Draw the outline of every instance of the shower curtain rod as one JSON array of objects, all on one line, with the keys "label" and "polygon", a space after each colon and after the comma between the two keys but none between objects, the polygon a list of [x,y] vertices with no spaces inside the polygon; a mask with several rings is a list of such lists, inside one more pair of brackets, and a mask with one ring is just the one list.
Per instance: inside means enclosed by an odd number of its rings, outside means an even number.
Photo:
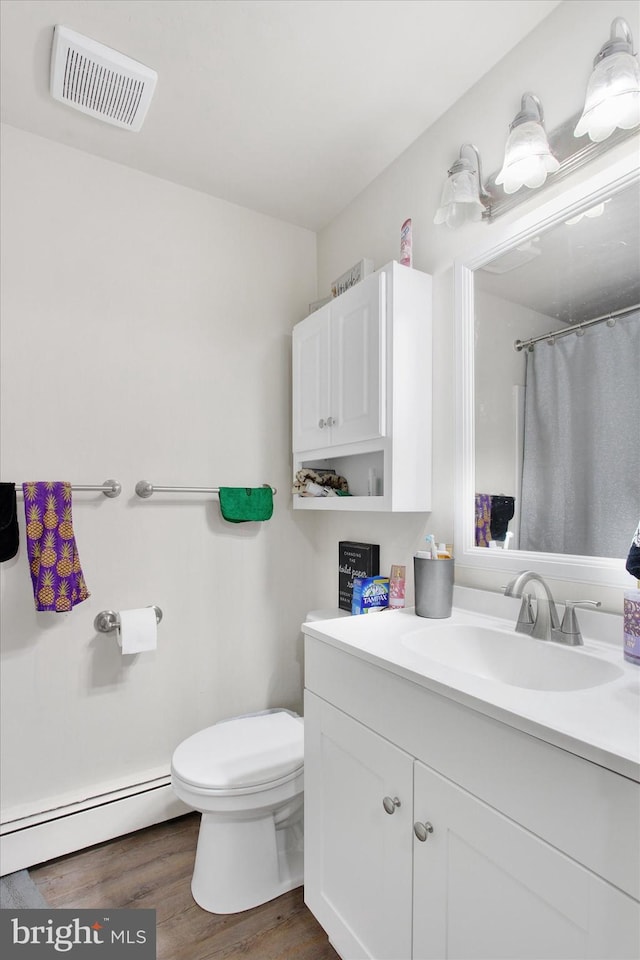
[{"label": "shower curtain rod", "polygon": [[614,326],[616,318],[631,313],[640,309],[640,303],[635,305],[605,314],[599,317],[573,325],[567,328],[528,339],[523,341],[519,340],[514,341],[514,349],[519,352],[526,348],[528,351],[533,351],[535,344],[544,340],[551,345],[558,339],[575,333],[578,336],[582,336],[586,328],[606,321],[609,326]]}]

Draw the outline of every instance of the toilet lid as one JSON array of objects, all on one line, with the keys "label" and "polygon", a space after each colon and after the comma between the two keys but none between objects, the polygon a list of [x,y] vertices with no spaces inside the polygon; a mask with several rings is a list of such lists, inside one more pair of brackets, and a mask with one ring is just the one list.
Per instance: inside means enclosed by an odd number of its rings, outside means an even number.
[{"label": "toilet lid", "polygon": [[195,786],[214,789],[237,788],[257,785],[279,779],[292,773],[303,766],[304,746],[303,741],[304,731],[302,719],[285,712],[278,712],[238,718],[216,724],[189,737],[176,748],[172,760],[172,771],[182,780]]}]

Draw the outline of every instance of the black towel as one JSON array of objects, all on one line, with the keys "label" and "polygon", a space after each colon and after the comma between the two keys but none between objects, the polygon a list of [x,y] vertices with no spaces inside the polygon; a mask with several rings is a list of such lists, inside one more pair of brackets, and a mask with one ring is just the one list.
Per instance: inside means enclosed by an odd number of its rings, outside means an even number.
[{"label": "black towel", "polygon": [[491,516],[490,520],[491,536],[494,541],[504,541],[506,537],[509,521],[514,517],[515,503],[514,498],[510,496],[495,495],[491,495]]},{"label": "black towel", "polygon": [[625,567],[628,573],[630,574],[640,581],[640,524],[639,524],[631,544]]},{"label": "black towel", "polygon": [[19,545],[19,532],[17,514],[16,492],[14,483],[0,483],[0,561],[5,561],[11,559],[17,554]]}]

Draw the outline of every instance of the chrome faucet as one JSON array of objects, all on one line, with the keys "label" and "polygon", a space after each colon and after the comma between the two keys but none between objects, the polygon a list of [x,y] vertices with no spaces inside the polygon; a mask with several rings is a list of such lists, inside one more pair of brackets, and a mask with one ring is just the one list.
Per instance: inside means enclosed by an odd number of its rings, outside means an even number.
[{"label": "chrome faucet", "polygon": [[[524,598],[516,625],[516,631],[528,634],[539,639],[546,640],[552,639],[552,633],[559,630],[560,624],[554,600],[547,584],[540,575],[532,571],[522,571],[505,587],[505,596]],[[540,584],[545,594],[545,599],[537,598],[535,618],[532,611],[530,596],[524,594],[524,587],[531,581]]]},{"label": "chrome faucet", "polygon": [[[562,624],[560,624],[554,600],[546,581],[538,574],[532,571],[521,571],[507,586],[504,591],[506,596],[522,598],[522,603],[516,625],[516,632],[524,633],[543,640],[550,640],[572,646],[583,645],[583,640],[575,612],[575,607],[591,605],[600,608],[600,601],[574,601],[566,603]],[[531,596],[524,593],[524,588],[530,582],[540,585],[545,594],[544,598],[536,597],[535,616],[531,603]]]}]

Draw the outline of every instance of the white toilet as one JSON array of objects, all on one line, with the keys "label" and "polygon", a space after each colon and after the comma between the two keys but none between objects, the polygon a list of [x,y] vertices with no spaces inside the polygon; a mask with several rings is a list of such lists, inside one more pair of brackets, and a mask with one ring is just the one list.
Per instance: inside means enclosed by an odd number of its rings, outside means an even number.
[{"label": "white toilet", "polygon": [[224,914],[247,910],[303,884],[303,718],[283,709],[222,721],[189,737],[177,747],[172,757],[171,776],[173,789],[181,800],[202,814],[191,888],[195,901],[206,911]]},{"label": "white toilet", "polygon": [[[202,814],[191,888],[196,903],[209,912],[224,914],[247,910],[303,884],[303,776],[304,742],[303,719],[290,711],[279,709],[222,721],[189,737],[176,748],[171,762],[171,780],[174,791],[182,801]],[[321,620],[350,615],[338,609],[325,609],[308,612],[306,621]]]}]

